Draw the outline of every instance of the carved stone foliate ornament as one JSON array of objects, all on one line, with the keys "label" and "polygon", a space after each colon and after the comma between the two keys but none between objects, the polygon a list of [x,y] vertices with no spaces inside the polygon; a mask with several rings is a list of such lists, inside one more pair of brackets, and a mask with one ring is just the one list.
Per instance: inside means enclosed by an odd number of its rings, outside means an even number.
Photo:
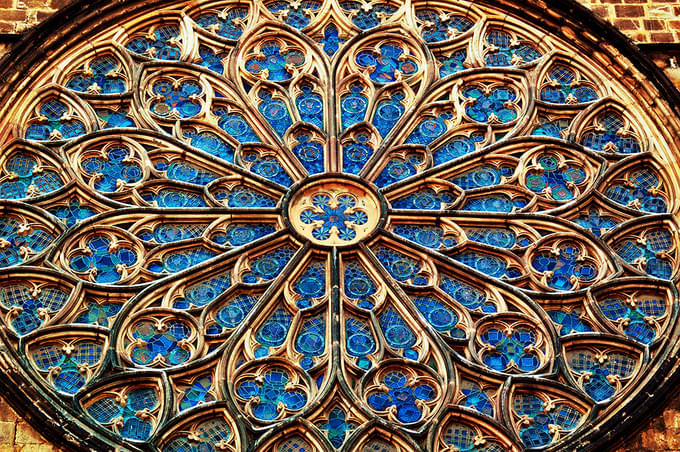
[{"label": "carved stone foliate ornament", "polygon": [[86,3],[64,23],[48,22],[28,40],[65,26],[37,57],[14,50],[3,73],[0,131],[0,362],[15,403],[41,408],[29,417],[52,427],[45,432],[83,450],[276,452],[602,450],[608,437],[625,428],[649,396],[664,397],[658,381],[673,381],[677,366],[672,339],[678,330],[678,137],[680,122],[658,89],[623,56],[635,51],[591,42],[575,18],[552,24],[557,12],[540,12],[534,2],[272,0],[131,1]]}]

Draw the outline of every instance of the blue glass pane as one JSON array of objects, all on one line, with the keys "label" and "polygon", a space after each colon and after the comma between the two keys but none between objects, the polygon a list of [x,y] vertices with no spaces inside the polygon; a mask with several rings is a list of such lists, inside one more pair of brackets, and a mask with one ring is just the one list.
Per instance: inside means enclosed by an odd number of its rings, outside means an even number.
[{"label": "blue glass pane", "polygon": [[301,93],[296,99],[296,106],[301,119],[306,122],[313,124],[320,129],[324,129],[324,108],[323,101],[320,95],[314,92],[314,88],[311,84],[303,83],[300,87]]},{"label": "blue glass pane", "polygon": [[326,292],[326,264],[322,261],[314,261],[306,267],[304,272],[295,282],[293,286],[294,292],[301,297],[295,302],[299,309],[305,309],[310,307],[314,304],[314,300],[323,296]]},{"label": "blue glass pane", "polygon": [[208,13],[202,14],[195,18],[195,21],[199,26],[230,40],[237,40],[241,35],[243,31],[243,24],[248,15],[248,8],[242,7],[235,7],[227,10],[221,14]]},{"label": "blue glass pane", "polygon": [[442,146],[433,152],[433,157],[434,165],[440,165],[456,159],[473,152],[476,150],[476,143],[480,143],[484,141],[484,135],[480,133],[474,133],[469,136],[471,137],[459,136],[455,136],[450,139]]},{"label": "blue glass pane", "polygon": [[365,133],[360,133],[355,137],[354,141],[348,143],[343,146],[343,171],[347,173],[358,174],[363,168],[373,154],[374,150],[369,141],[371,137]]},{"label": "blue glass pane", "polygon": [[214,133],[208,132],[197,132],[191,130],[184,132],[184,137],[190,139],[190,143],[192,147],[199,149],[228,162],[233,163],[234,161],[234,149],[231,145]]},{"label": "blue glass pane", "polygon": [[349,93],[343,95],[340,102],[341,110],[342,128],[345,129],[359,122],[363,121],[366,114],[369,102],[367,97],[364,93],[364,86],[359,83],[352,83],[349,88]]},{"label": "blue glass pane", "polygon": [[345,323],[346,350],[352,356],[357,358],[356,363],[357,367],[363,370],[369,370],[373,365],[372,361],[367,357],[376,350],[377,345],[372,331],[368,324],[361,320],[353,318],[348,318]]},{"label": "blue glass pane", "polygon": [[179,60],[181,55],[181,41],[179,27],[172,25],[157,27],[152,33],[152,37],[148,35],[136,37],[127,43],[126,48],[134,53],[161,60]]},{"label": "blue glass pane", "polygon": [[262,91],[259,95],[260,99],[262,99],[258,106],[260,112],[278,135],[282,137],[291,126],[293,122],[288,108],[284,102],[278,99],[273,98],[272,93],[268,91]]},{"label": "blue glass pane", "polygon": [[315,174],[323,172],[325,159],[324,152],[324,147],[321,143],[315,142],[309,134],[300,134],[295,137],[298,143],[297,145],[293,146],[292,150],[295,155],[310,174]]},{"label": "blue glass pane", "polygon": [[227,107],[218,106],[212,110],[212,113],[219,118],[218,124],[220,128],[240,143],[259,143],[260,140],[252,128],[241,114],[233,112]]},{"label": "blue glass pane", "polygon": [[425,155],[418,153],[414,153],[406,156],[406,159],[398,157],[390,159],[385,167],[374,182],[378,187],[382,188],[414,175],[418,173],[418,166],[423,164],[425,160]]},{"label": "blue glass pane", "polygon": [[472,28],[473,22],[466,17],[455,15],[444,15],[438,11],[432,9],[422,8],[416,8],[416,17],[421,21],[427,24],[423,29],[422,34],[423,39],[427,42],[438,42],[451,39],[464,32]]},{"label": "blue glass pane", "polygon": [[379,47],[379,51],[371,50],[365,50],[358,53],[356,57],[356,63],[361,67],[369,71],[371,80],[377,83],[388,83],[397,81],[398,76],[403,76],[407,77],[415,74],[418,70],[418,64],[413,58],[405,55],[404,51],[401,47],[391,44],[384,44]]},{"label": "blue glass pane", "polygon": [[438,60],[441,65],[439,71],[440,78],[444,78],[457,73],[466,69],[465,61],[467,60],[467,50],[460,50],[453,53],[445,58],[439,58]]},{"label": "blue glass pane", "polygon": [[321,7],[322,1],[312,0],[295,1],[287,0],[279,0],[266,3],[266,6],[271,12],[280,17],[289,25],[295,28],[301,29],[305,27],[310,23],[312,15],[315,12]]},{"label": "blue glass pane", "polygon": [[614,152],[626,154],[632,154],[641,152],[642,150],[640,143],[636,137],[629,132],[624,132],[626,129],[626,124],[622,116],[614,112],[607,112],[597,117],[597,128],[584,134],[581,139],[581,144],[591,149],[602,152]]},{"label": "blue glass pane", "polygon": [[95,59],[89,62],[86,69],[71,77],[66,84],[66,87],[79,92],[97,94],[117,94],[125,92],[127,88],[122,76],[118,75],[119,67],[119,63],[113,56],[107,55]]},{"label": "blue glass pane", "polygon": [[435,210],[443,210],[456,199],[455,195],[453,193],[446,191],[442,191],[438,193],[431,189],[422,189],[412,194],[399,198],[392,202],[393,209]]}]

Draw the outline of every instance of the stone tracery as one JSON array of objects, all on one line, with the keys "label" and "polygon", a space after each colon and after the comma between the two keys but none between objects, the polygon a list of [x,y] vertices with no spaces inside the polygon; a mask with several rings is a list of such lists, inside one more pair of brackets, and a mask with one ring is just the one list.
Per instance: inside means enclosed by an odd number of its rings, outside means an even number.
[{"label": "stone tracery", "polygon": [[459,2],[303,1],[238,2],[226,1],[174,2],[151,14],[143,8],[113,33],[98,35],[37,77],[11,112],[0,163],[0,267],[0,308],[11,343],[47,392],[112,444],[174,452],[190,450],[368,450],[471,450],[490,451],[572,446],[582,432],[618,411],[664,355],[677,317],[677,192],[667,160],[678,151],[654,132],[659,126],[605,67],[576,54],[572,45],[490,7]]}]

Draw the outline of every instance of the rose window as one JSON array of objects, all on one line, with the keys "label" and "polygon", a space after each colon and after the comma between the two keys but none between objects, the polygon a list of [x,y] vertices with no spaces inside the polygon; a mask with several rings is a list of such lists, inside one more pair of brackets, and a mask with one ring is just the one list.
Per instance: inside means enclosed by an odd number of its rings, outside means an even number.
[{"label": "rose window", "polygon": [[[557,25],[528,1],[528,14],[504,2],[337,0],[174,1],[86,4],[33,56],[16,48],[4,71],[0,170],[0,301],[5,385],[12,385],[10,400],[64,445],[85,450],[226,451],[438,451],[604,450],[613,434],[627,429],[648,396],[663,397],[662,381],[673,381],[677,364],[672,348],[678,315],[677,137],[680,123],[659,91],[663,79],[647,78],[626,59],[635,52],[623,44],[616,56],[588,41],[576,19],[566,17]],[[28,37],[38,46],[53,22]]]}]

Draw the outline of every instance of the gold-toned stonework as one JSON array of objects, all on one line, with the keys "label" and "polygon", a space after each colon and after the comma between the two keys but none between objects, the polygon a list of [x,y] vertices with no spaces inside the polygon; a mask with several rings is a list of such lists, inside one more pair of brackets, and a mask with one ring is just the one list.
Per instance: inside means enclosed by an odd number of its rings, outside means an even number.
[{"label": "gold-toned stonework", "polygon": [[167,452],[206,451],[253,452],[401,452],[605,450],[613,434],[625,428],[677,375],[676,342],[680,328],[677,284],[679,280],[680,123],[660,78],[636,68],[637,53],[623,41],[608,42],[572,2],[428,0],[129,0],[114,2],[95,0],[35,37],[40,53],[15,51],[0,70],[0,349],[1,385],[12,386],[11,396],[75,449]]},{"label": "gold-toned stonework", "polygon": [[364,184],[348,178],[329,177],[302,184],[293,194],[288,203],[288,218],[294,231],[306,239],[319,245],[341,247],[349,246],[358,243],[374,233],[382,217],[381,203],[376,193]]}]

